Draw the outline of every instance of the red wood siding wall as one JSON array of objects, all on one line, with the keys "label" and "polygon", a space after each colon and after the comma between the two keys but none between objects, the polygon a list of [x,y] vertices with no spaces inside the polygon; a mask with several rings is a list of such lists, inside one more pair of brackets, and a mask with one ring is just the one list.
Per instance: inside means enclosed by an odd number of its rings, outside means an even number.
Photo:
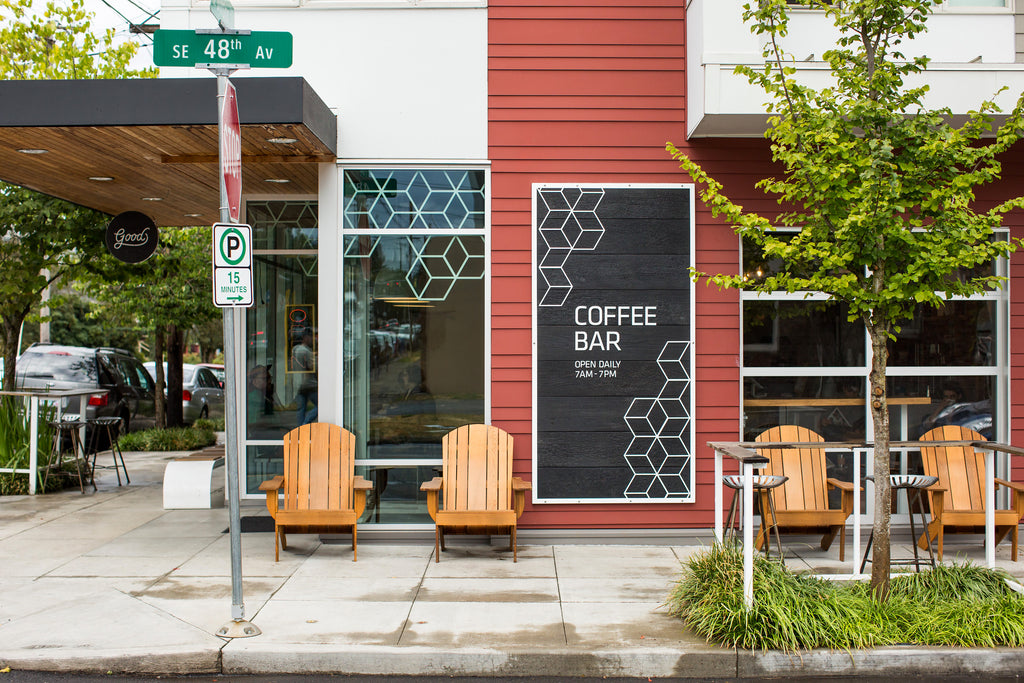
[{"label": "red wood siding wall", "polygon": [[[690,183],[664,150],[666,140],[685,146],[684,7],[682,0],[492,0],[489,7],[489,152],[492,163],[492,420],[515,435],[515,473],[530,478],[532,466],[531,403],[531,184],[543,182],[588,183]],[[696,405],[697,487],[695,504],[529,505],[521,523],[529,527],[707,527],[711,525],[713,456],[705,444],[709,439],[736,440],[739,422],[739,308],[737,296],[699,285],[696,291]],[[744,199],[752,194],[754,178],[766,170],[766,148],[762,141],[718,141],[712,145],[694,146],[690,150]],[[698,268],[716,271],[738,269],[737,240],[730,230],[719,225],[698,202],[696,239]]]},{"label": "red wood siding wall", "polygon": [[[1010,373],[1010,443],[1019,446],[1024,445],[1024,298],[1021,294],[1024,283],[1024,251],[1019,251],[1010,258],[1010,313],[1009,333]],[[1024,194],[1024,145],[1019,144],[1002,158],[1003,171],[1001,180],[992,187],[979,194],[1000,201],[1012,196]],[[1024,212],[1016,211],[1008,215],[1004,223],[1010,230],[1011,237],[1018,240],[1024,239]],[[1024,481],[1024,458],[1011,458],[1011,480]]]},{"label": "red wood siding wall", "polygon": [[[516,436],[515,473],[530,477],[533,452],[531,429],[531,184],[542,182],[677,183],[690,181],[665,154],[664,143],[670,139],[725,185],[726,193],[746,207],[770,216],[777,207],[753,186],[757,180],[773,172],[764,140],[685,140],[685,0],[491,0],[489,10],[489,154],[492,161],[492,420]],[[521,524],[533,528],[711,527],[713,455],[705,442],[739,438],[739,302],[735,292],[720,292],[702,284],[696,286],[696,503],[687,505],[529,505]],[[698,201],[696,207],[696,262],[701,271],[727,273],[739,267],[738,240]],[[1024,342],[1024,305],[1018,295],[1011,302],[1011,439],[1024,445]],[[1017,150],[1006,158],[1003,182],[983,192],[986,197],[1006,197],[1024,187],[1024,151]],[[1024,281],[1024,253],[1011,259],[1011,283],[1018,289]],[[1015,214],[1008,222],[1016,238],[1024,237],[1024,217]],[[1024,462],[1016,461],[1014,479],[1024,479]]]}]

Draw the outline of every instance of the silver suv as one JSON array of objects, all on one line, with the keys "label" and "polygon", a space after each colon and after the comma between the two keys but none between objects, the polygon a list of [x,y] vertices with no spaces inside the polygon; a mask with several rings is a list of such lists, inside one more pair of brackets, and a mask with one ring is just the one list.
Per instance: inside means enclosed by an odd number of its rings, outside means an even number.
[{"label": "silver suv", "polygon": [[16,385],[18,389],[47,389],[51,390],[106,389],[107,393],[102,396],[89,396],[84,407],[78,397],[69,398],[62,410],[65,414],[76,414],[86,419],[113,416],[122,417],[122,431],[153,427],[155,423],[155,382],[139,361],[126,350],[113,348],[93,348],[46,344],[33,344],[18,359],[16,367]]}]

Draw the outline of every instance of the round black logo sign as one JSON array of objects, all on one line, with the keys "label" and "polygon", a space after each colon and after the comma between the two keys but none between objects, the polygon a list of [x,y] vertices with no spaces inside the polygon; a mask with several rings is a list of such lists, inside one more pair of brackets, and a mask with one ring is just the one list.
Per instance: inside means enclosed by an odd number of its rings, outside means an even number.
[{"label": "round black logo sign", "polygon": [[113,218],[106,228],[105,241],[107,249],[114,256],[125,263],[139,263],[145,261],[155,252],[158,240],[158,230],[153,220],[145,214],[135,211],[128,211],[119,214]]}]

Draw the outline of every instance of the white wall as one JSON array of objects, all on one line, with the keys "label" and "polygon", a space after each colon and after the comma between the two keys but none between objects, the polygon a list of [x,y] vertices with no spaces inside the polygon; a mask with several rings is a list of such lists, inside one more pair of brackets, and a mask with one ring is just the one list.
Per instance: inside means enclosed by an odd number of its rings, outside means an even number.
[{"label": "white wall", "polygon": [[[303,76],[339,117],[339,159],[487,159],[487,8],[436,7],[428,2],[387,3],[405,8],[373,9],[364,1],[354,8],[351,4],[315,2],[296,7],[246,7],[235,1],[235,28],[291,32],[294,40],[294,64],[288,69],[255,69],[235,76]],[[216,28],[216,21],[203,3],[186,0],[163,0],[160,16],[162,29]],[[205,70],[163,67],[161,77],[211,77]]]},{"label": "white wall", "polygon": [[[748,84],[746,78],[732,74],[736,64],[762,64],[762,36],[752,35],[742,20],[744,0],[691,0],[687,7],[688,58],[688,131],[691,136],[760,136],[764,130],[764,92]],[[932,61],[922,81],[932,86],[925,103],[929,107],[949,106],[955,114],[977,108],[984,99],[992,98],[1002,85],[1010,88],[996,100],[1004,110],[1012,106],[1018,93],[1024,91],[1024,65],[1015,64],[1015,28],[1012,7],[996,11],[947,10],[939,7],[927,21],[927,31],[900,47],[908,57],[927,55]],[[824,52],[834,47],[838,35],[830,19],[820,11],[792,10],[789,34],[782,42],[783,49],[797,59],[798,79],[818,88],[829,79],[827,65],[821,61]]]}]

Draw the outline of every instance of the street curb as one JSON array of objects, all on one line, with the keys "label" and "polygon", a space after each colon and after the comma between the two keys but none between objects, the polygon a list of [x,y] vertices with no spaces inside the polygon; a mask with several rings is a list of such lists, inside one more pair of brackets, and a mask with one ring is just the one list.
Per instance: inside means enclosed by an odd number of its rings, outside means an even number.
[{"label": "street curb", "polygon": [[1019,676],[1024,670],[1024,649],[1004,648],[989,649],[909,646],[910,645],[844,652],[819,650],[795,653],[739,651],[738,656],[737,677],[744,678],[779,677],[788,676],[909,676],[922,677],[931,676],[944,677],[960,675]]},{"label": "street curb", "polygon": [[158,675],[216,674],[221,672],[220,650],[183,650],[171,648],[156,649],[148,648],[134,651],[130,648],[113,649],[77,648],[48,648],[41,646],[33,650],[19,650],[8,653],[0,653],[0,668],[9,667],[13,670],[19,670],[95,674],[135,674]]},{"label": "street curb", "polygon": [[603,651],[569,650],[504,650],[485,648],[461,648],[457,650],[442,650],[430,647],[404,647],[370,646],[328,651],[322,646],[289,644],[271,648],[225,648],[222,662],[224,674],[310,673],[321,674],[465,676],[492,677],[547,676],[552,677],[680,677],[711,678],[736,676],[736,653],[731,650],[689,652],[668,648]]},{"label": "street curb", "polygon": [[501,678],[533,676],[568,677],[730,678],[742,679],[869,676],[878,677],[1019,676],[1024,669],[1024,649],[1002,648],[980,649],[899,646],[846,652],[821,650],[787,653],[776,651],[739,651],[713,648],[698,652],[669,648],[640,648],[617,650],[585,651],[569,649],[525,650],[482,648],[441,649],[429,647],[356,646],[343,649],[330,649],[321,644],[284,644],[267,647],[237,640],[228,642],[223,650],[99,650],[86,648],[19,650],[0,656],[0,666],[18,670],[95,674],[179,675],[202,674],[241,675],[308,674],[472,676]]}]

